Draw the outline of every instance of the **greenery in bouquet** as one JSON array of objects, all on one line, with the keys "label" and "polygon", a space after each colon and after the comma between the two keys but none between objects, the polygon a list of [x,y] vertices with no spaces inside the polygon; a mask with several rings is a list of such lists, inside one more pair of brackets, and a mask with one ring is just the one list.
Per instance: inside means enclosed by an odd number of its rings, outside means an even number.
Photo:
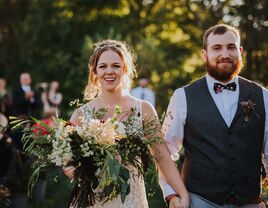
[{"label": "greenery in bouquet", "polygon": [[97,111],[94,109],[90,112],[92,120],[88,121],[81,117],[81,126],[76,126],[69,122],[58,118],[54,118],[54,125],[49,125],[46,123],[33,118],[28,121],[17,119],[12,121],[14,128],[23,128],[24,134],[23,138],[24,150],[28,155],[35,158],[32,166],[33,170],[28,186],[30,193],[38,179],[39,175],[52,166],[59,166],[63,168],[67,166],[74,166],[75,168],[73,181],[75,185],[71,195],[69,204],[73,207],[87,207],[95,204],[97,199],[104,203],[120,195],[122,203],[129,192],[130,188],[128,180],[132,175],[127,167],[133,167],[137,169],[139,177],[143,177],[152,162],[152,157],[149,150],[149,146],[161,142],[160,138],[152,137],[156,129],[160,129],[160,122],[155,118],[150,120],[144,125],[136,125],[139,121],[140,113],[135,109],[122,113],[120,107],[115,108],[114,116],[106,121],[102,120],[106,112],[106,109],[101,109]]}]

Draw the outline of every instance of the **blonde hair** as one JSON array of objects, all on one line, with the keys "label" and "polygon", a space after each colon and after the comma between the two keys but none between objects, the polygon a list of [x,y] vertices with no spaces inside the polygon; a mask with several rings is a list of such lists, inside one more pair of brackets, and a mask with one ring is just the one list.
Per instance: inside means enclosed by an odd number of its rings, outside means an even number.
[{"label": "blonde hair", "polygon": [[134,63],[136,58],[135,54],[134,54],[124,42],[115,40],[103,40],[105,41],[96,42],[94,51],[89,60],[89,70],[88,83],[84,91],[84,99],[86,100],[90,100],[92,99],[99,94],[100,90],[100,85],[97,78],[96,73],[96,69],[98,61],[101,55],[104,51],[111,50],[117,53],[122,59],[124,64],[122,82],[122,87],[125,89],[130,90],[131,85],[133,78],[137,75]]}]

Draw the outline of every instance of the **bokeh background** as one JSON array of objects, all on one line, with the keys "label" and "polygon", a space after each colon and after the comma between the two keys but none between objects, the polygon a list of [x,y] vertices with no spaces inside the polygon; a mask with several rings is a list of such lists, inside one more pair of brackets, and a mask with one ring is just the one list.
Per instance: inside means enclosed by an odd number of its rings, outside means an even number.
[{"label": "bokeh background", "polygon": [[[89,56],[93,49],[94,42],[105,39],[116,39],[126,41],[137,55],[136,65],[139,76],[146,77],[150,80],[150,88],[155,91],[156,99],[156,108],[159,115],[166,110],[170,98],[174,90],[205,74],[204,68],[200,56],[204,31],[211,26],[218,23],[225,23],[235,26],[241,31],[242,45],[244,49],[243,56],[244,66],[241,74],[245,77],[256,81],[265,86],[268,85],[268,0],[262,0],[0,0],[0,77],[7,79],[7,86],[10,91],[19,85],[19,74],[26,71],[32,74],[33,83],[36,88],[43,82],[49,82],[53,80],[58,80],[61,86],[60,90],[64,97],[61,112],[63,117],[68,118],[73,110],[69,106],[70,101],[84,97],[82,93],[87,81],[88,72],[87,65]],[[45,200],[38,207],[65,207],[69,189],[69,183],[63,178],[60,183],[49,188]],[[166,207],[162,199],[161,192],[155,183],[148,186],[150,207]],[[36,202],[30,202],[29,207],[36,207]]]},{"label": "bokeh background", "polygon": [[268,82],[268,11],[268,2],[263,0],[148,0],[0,0],[0,76],[6,77],[10,87],[18,85],[19,75],[23,70],[31,73],[35,84],[45,81],[58,80],[61,84],[61,90],[64,94],[64,106],[68,109],[68,102],[76,98],[82,98],[82,91],[86,84],[88,71],[87,66],[88,60],[94,42],[109,38],[122,40],[127,42],[137,54],[137,69],[140,76],[148,77],[151,81],[151,86],[156,93],[158,113],[165,110],[174,89],[190,82],[204,73],[203,64],[200,58],[200,51],[202,44],[202,35],[207,28],[218,23],[227,23],[239,28],[242,36],[244,67],[242,73],[245,77],[261,82],[266,86]]}]

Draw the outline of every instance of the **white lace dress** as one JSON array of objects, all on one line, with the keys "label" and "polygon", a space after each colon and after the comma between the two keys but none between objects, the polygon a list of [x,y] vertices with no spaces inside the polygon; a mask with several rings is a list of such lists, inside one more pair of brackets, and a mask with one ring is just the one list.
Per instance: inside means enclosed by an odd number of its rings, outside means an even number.
[{"label": "white lace dress", "polygon": [[[111,201],[106,202],[103,206],[102,203],[97,201],[97,202],[94,206],[90,206],[90,208],[148,208],[148,202],[146,196],[144,181],[144,179],[140,177],[137,177],[137,171],[134,167],[130,167],[127,169],[129,169],[131,173],[130,175],[134,175],[134,177],[131,176],[129,180],[130,186],[130,192],[126,197],[124,203],[121,202],[120,195],[116,198]],[[91,119],[90,108],[88,104],[86,104],[79,108],[81,109],[82,114],[86,121]],[[135,108],[138,110],[136,111],[141,113],[141,100],[135,99]],[[133,125],[142,125],[142,120],[141,116],[136,115],[137,118]]]}]

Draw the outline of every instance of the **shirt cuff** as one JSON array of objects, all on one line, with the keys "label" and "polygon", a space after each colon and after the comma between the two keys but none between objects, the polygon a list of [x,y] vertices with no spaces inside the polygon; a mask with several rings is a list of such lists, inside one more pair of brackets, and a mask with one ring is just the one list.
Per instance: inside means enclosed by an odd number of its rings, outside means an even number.
[{"label": "shirt cuff", "polygon": [[159,177],[159,184],[161,188],[163,193],[164,199],[169,195],[173,194],[177,194],[176,193],[172,187],[160,176]]}]

